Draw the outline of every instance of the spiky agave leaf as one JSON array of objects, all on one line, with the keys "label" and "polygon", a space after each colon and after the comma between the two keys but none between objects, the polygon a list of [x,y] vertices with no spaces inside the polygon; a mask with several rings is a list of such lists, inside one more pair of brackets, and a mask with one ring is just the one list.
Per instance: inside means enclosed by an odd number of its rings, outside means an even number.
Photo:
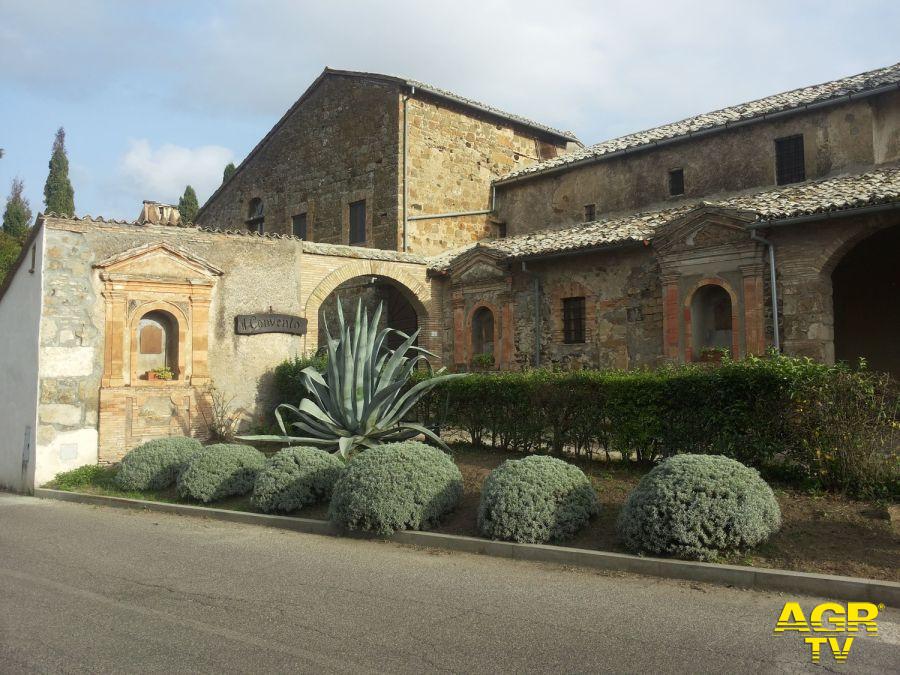
[{"label": "spiky agave leaf", "polygon": [[[383,306],[380,302],[371,320],[359,300],[353,325],[346,322],[341,303],[338,303],[336,335],[325,325],[328,358],[325,376],[309,366],[300,375],[308,394],[298,405],[282,404],[276,408],[275,416],[283,435],[241,436],[245,440],[256,440],[306,444],[333,449],[347,460],[357,451],[384,443],[408,439],[421,434],[448,450],[447,446],[435,433],[423,426],[403,419],[420,399],[440,383],[465,374],[438,374],[403,391],[416,367],[423,362],[431,369],[428,357],[434,354],[414,344],[420,331],[409,334],[391,328],[377,329],[382,315]],[[401,337],[402,343],[394,350],[387,348],[387,338],[393,333]],[[285,424],[284,412],[291,414],[295,421]]]}]

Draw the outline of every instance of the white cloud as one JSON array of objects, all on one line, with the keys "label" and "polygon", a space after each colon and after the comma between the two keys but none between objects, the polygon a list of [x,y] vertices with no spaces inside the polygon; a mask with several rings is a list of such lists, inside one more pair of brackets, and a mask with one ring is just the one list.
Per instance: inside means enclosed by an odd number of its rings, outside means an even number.
[{"label": "white cloud", "polygon": [[134,208],[138,209],[140,200],[147,199],[176,204],[188,184],[193,185],[201,205],[221,182],[223,170],[226,164],[234,159],[234,153],[227,148],[215,145],[209,145],[191,148],[165,143],[155,149],[147,139],[131,140],[128,149],[121,158],[118,171],[121,188],[137,198]]}]

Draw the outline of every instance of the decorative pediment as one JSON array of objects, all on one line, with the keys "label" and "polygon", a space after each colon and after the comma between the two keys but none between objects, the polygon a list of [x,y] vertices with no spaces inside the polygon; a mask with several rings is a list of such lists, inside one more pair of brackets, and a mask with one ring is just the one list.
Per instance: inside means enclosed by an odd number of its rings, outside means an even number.
[{"label": "decorative pediment", "polygon": [[685,215],[670,222],[658,229],[653,241],[654,248],[662,254],[679,251],[686,251],[740,244],[749,244],[749,234],[745,226],[755,220],[755,213],[707,206],[701,206]]},{"label": "decorative pediment", "polygon": [[137,276],[155,278],[166,278],[182,280],[196,278],[208,278],[223,275],[222,271],[204,260],[180,248],[164,243],[156,243],[133,248],[108,258],[94,265],[94,267],[100,269],[107,275]]},{"label": "decorative pediment", "polygon": [[507,272],[502,262],[502,256],[494,251],[479,247],[475,247],[455,260],[450,267],[450,274],[454,281],[469,284],[483,282],[502,282],[507,276]]}]

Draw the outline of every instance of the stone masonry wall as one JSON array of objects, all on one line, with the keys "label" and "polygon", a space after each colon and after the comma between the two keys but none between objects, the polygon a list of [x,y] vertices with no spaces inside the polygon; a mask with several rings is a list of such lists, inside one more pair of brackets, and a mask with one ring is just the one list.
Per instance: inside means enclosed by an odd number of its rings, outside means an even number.
[{"label": "stone masonry wall", "polygon": [[266,232],[291,233],[291,216],[306,212],[309,240],[337,244],[349,242],[348,203],[366,198],[368,246],[395,249],[398,218],[398,126],[397,89],[395,85],[332,75],[324,79],[296,109],[272,133],[255,155],[246,160],[232,180],[210,199],[198,219],[200,225],[222,229],[245,229],[250,199],[261,198],[264,203]]},{"label": "stone masonry wall", "polygon": [[[408,100],[408,215],[412,217],[421,215],[483,210],[491,208],[491,184],[496,178],[516,169],[561,154],[565,149],[565,142],[533,130],[512,127],[509,123],[418,93]],[[431,255],[493,235],[496,231],[486,216],[409,221],[408,238],[410,252]],[[400,122],[402,134],[402,111]]]},{"label": "stone masonry wall", "polygon": [[[810,179],[871,166],[876,162],[895,161],[900,153],[900,100],[875,97],[815,111],[787,116],[598,162],[564,172],[497,187],[498,217],[505,221],[510,235],[547,228],[562,227],[584,222],[584,205],[595,204],[598,219],[608,213],[674,206],[685,199],[711,197],[718,194],[775,185],[774,139],[803,133],[806,176]],[[668,197],[668,171],[675,168],[684,169],[685,196]]]}]

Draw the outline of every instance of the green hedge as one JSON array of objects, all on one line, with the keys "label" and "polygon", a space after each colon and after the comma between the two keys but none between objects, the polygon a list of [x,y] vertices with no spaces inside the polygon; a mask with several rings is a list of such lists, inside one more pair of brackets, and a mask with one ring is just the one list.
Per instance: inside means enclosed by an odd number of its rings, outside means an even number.
[{"label": "green hedge", "polygon": [[345,463],[337,456],[317,448],[296,446],[283,449],[267,459],[264,467],[258,474],[255,480],[251,502],[254,507],[266,513],[276,512],[289,513],[298,510],[307,505],[330,500],[334,485],[345,469]]},{"label": "green hedge", "polygon": [[193,454],[177,477],[177,494],[183,498],[191,498],[206,503],[220,500],[232,496],[248,494],[252,489],[257,476],[266,464],[266,456],[253,447],[239,444],[213,444],[205,447]]},{"label": "green hedge", "polygon": [[158,490],[166,488],[174,484],[179,473],[190,458],[202,448],[201,443],[193,438],[182,436],[173,436],[151,440],[136,447],[126,453],[121,462],[119,471],[116,477],[116,483],[122,489],[128,491]]},{"label": "green hedge", "polygon": [[866,497],[896,497],[900,492],[897,445],[900,434],[900,406],[895,382],[882,375],[841,366],[827,366],[805,359],[776,356],[727,362],[717,367],[695,365],[646,371],[592,371],[556,372],[545,370],[474,374],[450,381],[435,389],[419,406],[417,414],[424,423],[465,432],[472,443],[528,452],[620,453],[626,460],[653,461],[679,453],[721,454],[798,482]]}]

